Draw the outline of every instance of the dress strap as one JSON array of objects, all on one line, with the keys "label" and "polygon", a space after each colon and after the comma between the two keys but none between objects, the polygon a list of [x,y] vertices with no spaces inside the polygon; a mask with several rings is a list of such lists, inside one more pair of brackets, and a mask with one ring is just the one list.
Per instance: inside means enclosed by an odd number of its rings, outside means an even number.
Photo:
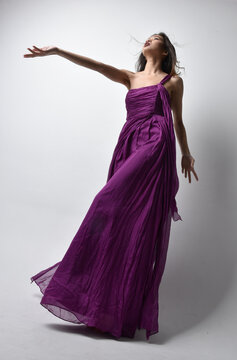
[{"label": "dress strap", "polygon": [[162,85],[173,75],[170,74],[168,74],[161,80],[160,84],[162,84]]}]

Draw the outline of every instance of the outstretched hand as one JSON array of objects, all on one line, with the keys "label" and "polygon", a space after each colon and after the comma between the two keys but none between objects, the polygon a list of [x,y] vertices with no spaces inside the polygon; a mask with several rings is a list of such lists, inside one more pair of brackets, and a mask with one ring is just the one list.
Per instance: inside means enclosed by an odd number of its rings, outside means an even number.
[{"label": "outstretched hand", "polygon": [[39,48],[35,46],[32,47],[35,49],[26,48],[32,53],[30,54],[24,54],[24,57],[27,58],[42,56],[52,55],[57,53],[57,47],[53,46],[49,46],[41,48]]},{"label": "outstretched hand", "polygon": [[190,184],[191,182],[191,173],[192,171],[194,175],[197,181],[198,181],[198,177],[194,169],[194,165],[195,159],[190,155],[183,155],[182,158],[181,162],[182,172],[183,173],[185,174],[185,178],[187,177],[187,173],[188,173],[189,181]]}]

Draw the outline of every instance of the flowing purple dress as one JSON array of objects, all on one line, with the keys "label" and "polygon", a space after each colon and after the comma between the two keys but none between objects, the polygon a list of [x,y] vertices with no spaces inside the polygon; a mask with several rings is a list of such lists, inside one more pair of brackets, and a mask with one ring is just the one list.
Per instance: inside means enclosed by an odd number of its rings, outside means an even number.
[{"label": "flowing purple dress", "polygon": [[170,234],[171,220],[183,220],[178,212],[175,197],[179,187],[176,165],[176,149],[169,93],[163,84],[171,77],[168,73],[159,84],[128,90],[125,100],[127,117],[119,136],[111,161],[105,186],[97,193],[69,247],[61,261],[31,277],[31,281],[38,285],[43,295],[40,304],[57,317],[70,322],[95,327],[103,332],[108,332],[118,339],[122,336],[133,338],[137,329],[146,329],[146,339],[159,331],[158,320],[159,307],[158,300],[158,292],[165,265]]}]

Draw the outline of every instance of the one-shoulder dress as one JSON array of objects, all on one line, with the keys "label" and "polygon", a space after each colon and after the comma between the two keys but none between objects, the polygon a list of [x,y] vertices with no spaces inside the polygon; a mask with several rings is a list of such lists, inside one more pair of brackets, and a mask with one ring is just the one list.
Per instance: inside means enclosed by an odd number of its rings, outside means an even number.
[{"label": "one-shoulder dress", "polygon": [[165,266],[171,226],[171,220],[183,220],[178,212],[175,196],[179,187],[176,165],[176,147],[169,93],[163,84],[172,77],[168,73],[159,84],[128,90],[125,99],[127,117],[119,135],[112,157],[105,185],[95,196],[80,226],[61,261],[31,277],[31,282],[35,281],[43,295],[40,304],[57,317],[76,324],[83,324],[111,334],[118,340],[121,336],[133,338],[137,329],[146,329],[146,339],[159,331],[158,319],[159,309],[159,287]]}]

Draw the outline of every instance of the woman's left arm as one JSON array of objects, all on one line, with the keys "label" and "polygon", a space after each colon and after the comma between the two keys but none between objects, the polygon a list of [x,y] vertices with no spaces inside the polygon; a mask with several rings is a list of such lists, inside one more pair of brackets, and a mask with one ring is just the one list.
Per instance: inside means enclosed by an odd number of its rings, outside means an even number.
[{"label": "woman's left arm", "polygon": [[191,173],[192,171],[197,181],[198,177],[194,169],[194,164],[195,160],[192,156],[189,149],[187,140],[187,136],[185,127],[183,123],[182,114],[182,102],[184,89],[183,80],[181,77],[177,76],[178,77],[173,77],[173,88],[171,94],[171,109],[173,113],[174,127],[175,131],[180,147],[182,155],[181,165],[182,169],[182,173],[185,172],[185,179],[187,176],[187,172],[189,179],[189,183],[191,183]]}]

